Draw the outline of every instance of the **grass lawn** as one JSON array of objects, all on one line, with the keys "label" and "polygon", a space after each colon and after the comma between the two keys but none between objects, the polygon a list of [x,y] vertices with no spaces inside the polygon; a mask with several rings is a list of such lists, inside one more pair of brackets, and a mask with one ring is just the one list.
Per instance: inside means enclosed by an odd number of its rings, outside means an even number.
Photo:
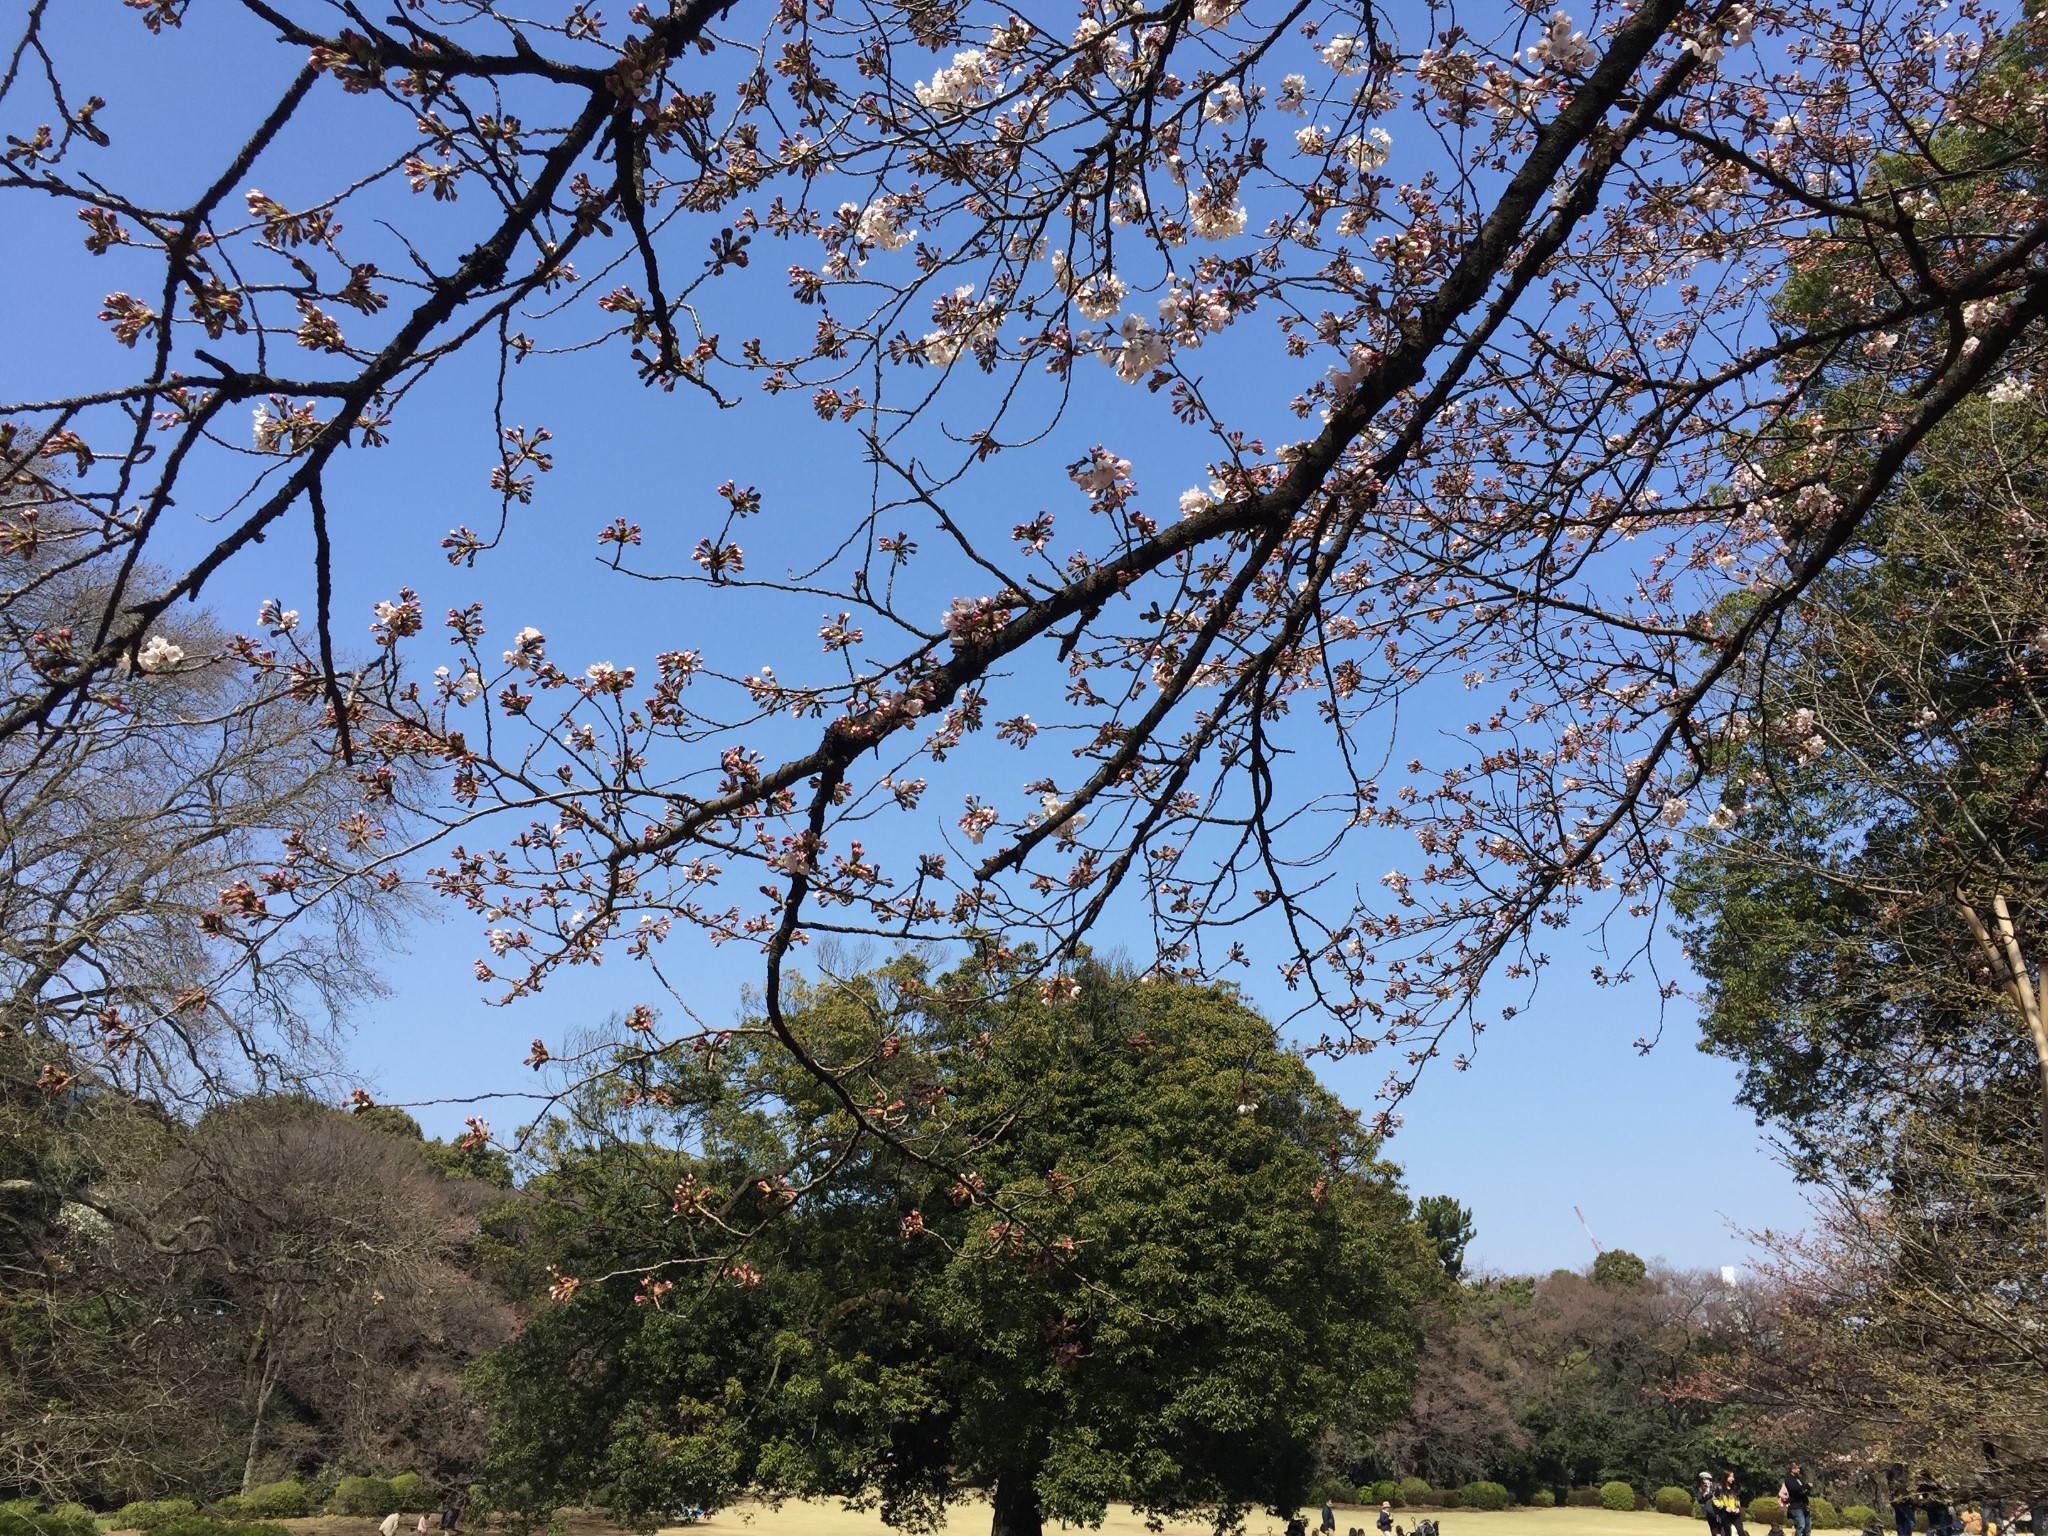
[{"label": "grass lawn", "polygon": [[[1697,1522],[1652,1512],[1618,1513],[1580,1507],[1545,1510],[1519,1509],[1496,1513],[1455,1510],[1422,1512],[1438,1520],[1443,1536],[1704,1536],[1704,1527]],[[789,1501],[777,1508],[746,1504],[723,1510],[709,1523],[664,1528],[660,1536],[895,1536],[873,1511],[847,1511],[834,1501]],[[377,1536],[376,1520],[323,1516],[279,1522],[299,1536]],[[947,1536],[987,1536],[991,1515],[985,1500],[955,1504],[943,1529]],[[1113,1505],[1097,1536],[1151,1536],[1142,1518],[1126,1506]],[[565,1512],[561,1536],[622,1536],[619,1528],[602,1517]],[[1358,1526],[1375,1536],[1373,1507],[1340,1505],[1336,1509],[1339,1536]],[[1246,1518],[1245,1536],[1283,1536],[1284,1522],[1257,1510]],[[1198,1521],[1167,1522],[1166,1536],[1206,1536],[1211,1528]],[[1396,1510],[1398,1525],[1411,1529],[1419,1513]],[[486,1536],[481,1528],[465,1526],[465,1536]],[[402,1522],[400,1536],[411,1536],[412,1519]],[[1304,1510],[1313,1530],[1317,1511]],[[1057,1523],[1048,1523],[1047,1536],[1061,1530]],[[1075,1527],[1073,1536],[1089,1536],[1085,1528]]]},{"label": "grass lawn", "polygon": [[[1596,1509],[1560,1508],[1551,1510],[1519,1509],[1496,1513],[1454,1510],[1426,1513],[1439,1522],[1443,1536],[1699,1536],[1704,1527],[1695,1522],[1654,1512],[1618,1513]],[[893,1536],[874,1512],[848,1512],[833,1502],[789,1501],[777,1509],[745,1505],[724,1511],[707,1524],[669,1529],[670,1536],[788,1536]],[[986,1536],[991,1515],[985,1502],[954,1505],[944,1528],[949,1536]],[[1148,1536],[1144,1519],[1125,1506],[1112,1506],[1100,1536]],[[1335,1511],[1340,1536],[1354,1527],[1364,1527],[1373,1536],[1374,1508],[1338,1505]],[[1284,1521],[1255,1511],[1246,1518],[1246,1536],[1282,1536]],[[1164,1529],[1172,1536],[1204,1536],[1211,1528],[1199,1522],[1169,1522]],[[1412,1527],[1418,1515],[1410,1511],[1395,1511],[1398,1525]],[[1304,1511],[1314,1529],[1316,1510]],[[1049,1521],[1047,1536],[1061,1529]]]}]

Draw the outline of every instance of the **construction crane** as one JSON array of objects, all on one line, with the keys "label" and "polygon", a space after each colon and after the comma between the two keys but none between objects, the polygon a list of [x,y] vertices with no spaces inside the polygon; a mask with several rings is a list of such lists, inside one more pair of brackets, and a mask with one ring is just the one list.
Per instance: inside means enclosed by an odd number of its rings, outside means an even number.
[{"label": "construction crane", "polygon": [[1594,1249],[1596,1256],[1600,1255],[1603,1250],[1597,1239],[1591,1231],[1590,1227],[1578,1206],[1574,1205],[1574,1212]]}]

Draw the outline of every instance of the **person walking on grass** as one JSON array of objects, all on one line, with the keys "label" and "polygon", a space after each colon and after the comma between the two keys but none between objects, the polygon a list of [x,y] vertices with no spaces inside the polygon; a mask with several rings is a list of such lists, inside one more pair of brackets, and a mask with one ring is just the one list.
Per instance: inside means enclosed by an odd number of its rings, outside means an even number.
[{"label": "person walking on grass", "polygon": [[396,1536],[401,1522],[401,1514],[397,1511],[392,1511],[383,1519],[378,1528],[381,1536]]},{"label": "person walking on grass", "polygon": [[1331,1502],[1326,1498],[1322,1505],[1320,1516],[1320,1531],[1323,1536],[1334,1536],[1336,1529],[1336,1519]]},{"label": "person walking on grass", "polygon": [[1390,1502],[1383,1502],[1376,1520],[1377,1530],[1384,1536],[1389,1536],[1395,1526]]},{"label": "person walking on grass", "polygon": [[1803,1474],[1800,1463],[1792,1462],[1781,1486],[1785,1502],[1785,1508],[1795,1536],[1811,1536],[1812,1522],[1810,1503],[1812,1489]]},{"label": "person walking on grass", "polygon": [[1710,1473],[1702,1471],[1697,1477],[1694,1494],[1710,1536],[1722,1536],[1721,1514],[1717,1504],[1717,1492],[1714,1479]]}]

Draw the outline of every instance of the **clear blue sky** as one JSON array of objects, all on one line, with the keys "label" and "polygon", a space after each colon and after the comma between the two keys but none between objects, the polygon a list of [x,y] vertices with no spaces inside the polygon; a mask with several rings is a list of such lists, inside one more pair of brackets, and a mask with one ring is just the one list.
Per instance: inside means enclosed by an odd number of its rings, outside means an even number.
[{"label": "clear blue sky", "polygon": [[[867,495],[850,435],[825,436],[759,401],[719,414],[691,394],[647,394],[617,351],[547,364],[516,380],[511,421],[545,422],[556,434],[561,466],[501,551],[471,575],[450,572],[437,545],[453,525],[492,526],[496,508],[483,483],[493,451],[489,420],[473,407],[484,380],[473,367],[451,367],[406,407],[390,449],[349,459],[336,492],[339,612],[360,617],[404,582],[420,588],[430,620],[450,605],[483,598],[497,633],[536,623],[565,661],[649,665],[655,650],[702,642],[684,590],[631,584],[598,568],[592,532],[618,514],[647,526],[648,565],[677,568],[700,533],[713,487],[728,477],[760,485],[775,507],[803,509],[768,525],[790,554],[814,541],[835,502]],[[1630,1044],[1656,1027],[1654,989],[1599,990],[1586,981],[1583,942],[1565,938],[1532,1010],[1489,1035],[1469,1072],[1433,1066],[1392,1149],[1417,1193],[1449,1192],[1476,1208],[1479,1262],[1511,1271],[1582,1265],[1592,1253],[1572,1209],[1579,1205],[1601,1242],[1691,1266],[1741,1262],[1745,1248],[1733,1229],[1799,1224],[1799,1197],[1734,1099],[1734,1070],[1695,1051],[1688,1004],[1672,1004],[1660,1047],[1644,1058]],[[297,56],[264,43],[238,10],[196,6],[184,31],[153,40],[119,0],[76,0],[51,12],[59,54],[89,66],[71,88],[110,99],[99,120],[116,138],[102,165],[115,181],[142,173],[185,194],[257,120],[265,89],[297,68]],[[527,1088],[526,1046],[643,999],[644,983],[624,960],[562,976],[544,996],[505,1011],[484,1005],[470,970],[479,929],[460,915],[422,925],[388,970],[393,995],[360,1019],[351,1059],[380,1096],[417,1101]],[[103,293],[124,285],[120,255],[86,256],[73,209],[56,203],[0,227],[0,396],[55,393],[123,376],[133,362],[93,319]],[[1003,491],[985,492],[975,514],[1007,527],[1049,504],[1077,516],[1060,467],[1102,436],[1131,458],[1158,503],[1200,479],[1201,445],[1176,434],[1160,403],[1088,370],[1073,423],[1038,452],[1008,459]],[[305,529],[296,525],[217,579],[206,597],[228,623],[250,628],[263,597],[311,611]],[[352,164],[358,148],[315,124],[246,179],[289,204],[329,184],[329,158]],[[752,972],[746,952],[704,948],[687,956],[699,1013],[729,1015]],[[1247,402],[1252,429],[1289,436],[1281,406],[1295,384],[1250,371],[1210,382]],[[763,620],[756,655],[724,655],[736,668],[816,653],[815,612]],[[1325,1069],[1334,1087],[1364,1106],[1386,1068],[1372,1060]],[[1239,978],[1254,1002],[1283,1008],[1288,1000],[1263,968]],[[474,1110],[450,1104],[421,1113],[432,1129],[448,1131]],[[500,1128],[521,1119],[514,1104],[483,1107]],[[1355,877],[1367,884],[1402,857],[1398,848]],[[1436,704],[1417,700],[1417,729],[1430,730]],[[176,136],[151,133],[157,121],[177,121]],[[197,517],[178,536],[203,537]],[[205,512],[197,486],[186,510]]]}]

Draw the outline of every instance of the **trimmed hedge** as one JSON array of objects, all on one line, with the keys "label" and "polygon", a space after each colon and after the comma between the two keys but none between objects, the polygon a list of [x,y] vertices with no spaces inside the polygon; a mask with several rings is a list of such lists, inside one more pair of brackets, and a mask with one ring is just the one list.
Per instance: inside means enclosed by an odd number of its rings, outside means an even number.
[{"label": "trimmed hedge", "polygon": [[286,1479],[256,1486],[241,1501],[245,1518],[258,1518],[276,1520],[306,1517],[316,1512],[312,1493],[296,1479]]},{"label": "trimmed hedge", "polygon": [[1397,1502],[1406,1505],[1412,1505],[1429,1501],[1433,1491],[1428,1482],[1418,1477],[1409,1476],[1399,1480],[1397,1491]]},{"label": "trimmed hedge", "polygon": [[1458,1490],[1459,1506],[1485,1511],[1504,1511],[1510,1503],[1509,1489],[1497,1482],[1482,1480],[1467,1483]]},{"label": "trimmed hedge", "polygon": [[1652,1507],[1658,1511],[1669,1515],[1690,1517],[1696,1512],[1692,1495],[1687,1489],[1672,1485],[1667,1485],[1659,1488],[1652,1498]]},{"label": "trimmed hedge", "polygon": [[[390,1488],[400,1510],[422,1509],[427,1498],[425,1482],[419,1473],[407,1471],[394,1475],[389,1480]],[[1334,1482],[1339,1497],[1348,1497],[1348,1486]]]},{"label": "trimmed hedge", "polygon": [[1555,1493],[1549,1487],[1535,1489],[1528,1501],[1531,1507],[1548,1509],[1556,1506],[1557,1500]]},{"label": "trimmed hedge", "polygon": [[203,1514],[193,1514],[166,1521],[152,1528],[151,1536],[293,1536],[285,1526],[260,1522],[229,1525]]},{"label": "trimmed hedge", "polygon": [[1362,1484],[1357,1491],[1360,1504],[1376,1505],[1383,1503],[1401,1504],[1398,1480],[1385,1479],[1371,1484]]},{"label": "trimmed hedge", "polygon": [[193,1501],[184,1499],[134,1501],[122,1507],[114,1516],[114,1529],[152,1532],[172,1521],[198,1516],[197,1506]]},{"label": "trimmed hedge", "polygon": [[1880,1518],[1877,1510],[1870,1506],[1860,1504],[1843,1507],[1839,1512],[1842,1523],[1845,1527],[1863,1529]]},{"label": "trimmed hedge", "polygon": [[1786,1511],[1774,1495],[1759,1495],[1750,1500],[1745,1510],[1746,1520],[1767,1527],[1774,1524],[1781,1526],[1786,1525],[1788,1518]]},{"label": "trimmed hedge", "polygon": [[1809,1499],[1809,1510],[1814,1527],[1826,1529],[1840,1528],[1844,1524],[1839,1511],[1832,1501],[1813,1494]]},{"label": "trimmed hedge", "polygon": [[340,1479],[328,1504],[329,1511],[336,1514],[365,1517],[381,1517],[397,1511],[400,1506],[390,1480],[375,1476],[346,1476]]},{"label": "trimmed hedge", "polygon": [[1598,1495],[1600,1507],[1610,1511],[1622,1512],[1635,1510],[1637,1506],[1636,1491],[1631,1484],[1618,1480],[1611,1480],[1601,1485]]}]

